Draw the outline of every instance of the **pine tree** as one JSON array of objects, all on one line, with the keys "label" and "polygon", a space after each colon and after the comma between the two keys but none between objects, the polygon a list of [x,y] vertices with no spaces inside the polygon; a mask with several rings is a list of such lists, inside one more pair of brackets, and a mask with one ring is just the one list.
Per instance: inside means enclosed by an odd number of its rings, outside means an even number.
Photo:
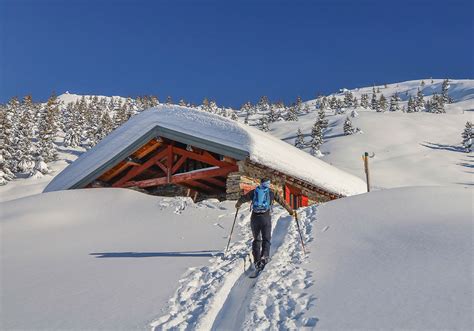
[{"label": "pine tree", "polygon": [[448,93],[449,87],[450,89],[449,81],[448,79],[444,79],[442,85],[442,95],[443,103],[446,104],[452,103],[452,99],[450,97]]},{"label": "pine tree", "polygon": [[[206,98],[205,97],[202,103],[201,108],[203,111],[210,112],[210,104],[208,99]],[[244,107],[246,104],[243,106]]]},{"label": "pine tree", "polygon": [[335,110],[336,108],[337,100],[335,96],[331,96],[333,97],[329,100],[329,107],[330,109]]},{"label": "pine tree", "polygon": [[302,110],[302,98],[299,96],[298,95],[296,100],[295,107],[295,111],[298,115]]},{"label": "pine tree", "polygon": [[32,113],[33,105],[32,96],[25,96],[21,105],[21,110],[20,119],[18,125],[18,137],[16,153],[16,161],[18,165],[18,169],[20,172],[27,173],[32,169],[34,165],[33,156],[34,152],[33,147],[33,117]]},{"label": "pine tree", "polygon": [[336,107],[335,110],[335,114],[341,114],[345,113],[344,104],[340,99],[337,99],[335,106]]},{"label": "pine tree", "polygon": [[37,178],[39,178],[44,177],[42,176],[51,172],[48,166],[45,162],[45,161],[41,155],[37,155],[35,162],[35,165],[33,169],[30,173],[30,177]]},{"label": "pine tree", "polygon": [[180,99],[179,103],[177,104],[180,106],[186,106],[186,103],[184,99]]},{"label": "pine tree", "polygon": [[298,128],[297,135],[295,141],[295,147],[301,149],[305,147],[305,144],[304,137],[300,128]]},{"label": "pine tree", "polygon": [[269,112],[270,105],[269,100],[267,96],[262,96],[256,105],[256,112],[259,113],[266,113],[268,110]]},{"label": "pine tree", "polygon": [[59,106],[57,98],[54,92],[50,98],[49,98],[45,108],[42,114],[38,128],[38,153],[42,158],[45,162],[49,162],[53,161],[57,159],[57,154],[56,147],[54,142],[58,128],[57,119],[59,112]]},{"label": "pine tree", "polygon": [[423,88],[425,85],[425,83],[423,79],[420,84],[421,87]]},{"label": "pine tree", "polygon": [[264,115],[259,119],[259,123],[258,125],[259,129],[265,132],[269,132],[268,119],[266,115]]},{"label": "pine tree", "polygon": [[96,141],[98,142],[102,140],[104,138],[111,132],[112,132],[114,124],[112,119],[108,111],[103,111],[103,112],[100,119],[100,124],[99,129],[97,132]]},{"label": "pine tree", "polygon": [[297,115],[294,107],[292,106],[290,106],[287,110],[287,116],[286,121],[298,121],[299,119]]},{"label": "pine tree", "polygon": [[166,100],[166,104],[169,105],[171,105],[173,103],[172,98],[171,96],[168,96]]},{"label": "pine tree", "polygon": [[378,102],[376,93],[374,93],[372,94],[371,105],[371,109],[377,111],[379,111],[379,102]]},{"label": "pine tree", "polygon": [[350,117],[346,117],[343,128],[345,136],[346,135],[351,135],[355,133],[356,131],[352,125],[352,123],[349,118]]},{"label": "pine tree", "polygon": [[392,95],[390,101],[389,111],[399,111],[400,109],[398,102],[398,100],[399,98],[397,93],[396,93]]},{"label": "pine tree", "polygon": [[353,107],[353,94],[349,91],[345,93],[343,102],[345,107],[350,108],[348,107]]},{"label": "pine tree", "polygon": [[326,115],[324,110],[322,109],[320,109],[318,113],[318,118],[319,126],[320,126],[322,131],[324,131],[328,126],[328,120],[326,119]]},{"label": "pine tree", "polygon": [[66,108],[64,115],[64,120],[65,134],[63,143],[65,147],[76,147],[80,145],[81,141],[81,124],[79,110],[73,103],[69,103]]},{"label": "pine tree", "polygon": [[424,102],[424,96],[423,92],[419,89],[418,89],[416,98],[415,99],[415,110],[416,112],[420,112],[424,110],[425,109]]},{"label": "pine tree", "polygon": [[431,101],[430,100],[428,104],[427,102],[427,108],[429,112],[433,113],[437,113],[437,114],[441,113],[445,113],[443,98],[443,96],[436,93],[435,92],[432,96]]},{"label": "pine tree", "polygon": [[472,122],[468,121],[467,120],[464,131],[462,133],[462,143],[467,152],[468,152],[472,151],[473,139],[474,135],[473,134],[473,126]]},{"label": "pine tree", "polygon": [[381,93],[378,103],[378,107],[379,107],[377,111],[379,112],[383,112],[386,111],[387,105],[387,101],[384,95],[382,94]]},{"label": "pine tree", "polygon": [[362,94],[361,97],[360,106],[363,108],[368,109],[369,107],[369,99],[367,94]]},{"label": "pine tree", "polygon": [[320,157],[323,154],[320,152],[320,148],[324,142],[323,137],[323,130],[321,126],[321,122],[320,121],[316,121],[312,129],[311,136],[312,138],[310,144],[310,151],[311,155]]},{"label": "pine tree", "polygon": [[408,100],[407,109],[407,113],[417,112],[416,111],[416,107],[415,102],[411,95],[410,95]]},{"label": "pine tree", "polygon": [[359,102],[356,96],[355,98],[354,96],[353,101],[353,107],[354,109],[359,107]]},{"label": "pine tree", "polygon": [[15,177],[12,169],[12,165],[14,150],[12,139],[12,132],[13,128],[12,125],[11,116],[7,110],[7,107],[0,105],[0,171],[0,185],[4,185]]}]

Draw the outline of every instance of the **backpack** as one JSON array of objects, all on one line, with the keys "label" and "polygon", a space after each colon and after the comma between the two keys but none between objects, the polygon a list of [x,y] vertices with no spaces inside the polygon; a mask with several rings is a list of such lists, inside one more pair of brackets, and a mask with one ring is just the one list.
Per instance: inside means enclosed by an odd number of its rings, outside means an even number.
[{"label": "backpack", "polygon": [[258,186],[255,190],[254,192],[252,204],[252,211],[256,213],[263,213],[267,212],[270,208],[270,189],[266,187],[264,187]]}]

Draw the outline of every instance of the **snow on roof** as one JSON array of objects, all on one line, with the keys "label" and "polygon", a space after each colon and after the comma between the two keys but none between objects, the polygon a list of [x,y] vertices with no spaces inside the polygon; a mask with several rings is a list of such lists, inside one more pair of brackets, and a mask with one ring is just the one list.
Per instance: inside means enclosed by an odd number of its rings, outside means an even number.
[{"label": "snow on roof", "polygon": [[161,105],[136,115],[105,138],[98,144],[82,155],[53,179],[43,192],[83,187],[132,153],[155,136],[162,136],[217,152],[225,150],[224,154],[241,160],[247,157],[252,161],[302,180],[333,193],[347,196],[366,192],[366,185],[362,180],[330,165],[290,145],[271,135],[224,117],[194,109],[177,106]]}]

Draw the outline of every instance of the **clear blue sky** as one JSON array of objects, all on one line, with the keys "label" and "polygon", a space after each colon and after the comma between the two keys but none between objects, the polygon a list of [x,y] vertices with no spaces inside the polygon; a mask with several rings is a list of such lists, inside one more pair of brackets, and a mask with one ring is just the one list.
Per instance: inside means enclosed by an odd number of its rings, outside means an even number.
[{"label": "clear blue sky", "polygon": [[474,37],[472,0],[435,1],[376,0],[290,1],[216,1],[74,0],[0,0],[0,102],[4,102],[14,95],[22,96],[31,93],[35,100],[45,100],[54,89],[58,94],[68,90],[72,93],[130,96],[155,93],[162,101],[170,94],[176,102],[180,97],[199,104],[205,96],[214,99],[220,104],[237,107],[247,100],[254,102],[263,94],[274,100],[293,101],[298,94],[304,99],[313,98],[317,92],[329,93],[342,87],[356,87],[429,77],[474,78],[473,51]]}]

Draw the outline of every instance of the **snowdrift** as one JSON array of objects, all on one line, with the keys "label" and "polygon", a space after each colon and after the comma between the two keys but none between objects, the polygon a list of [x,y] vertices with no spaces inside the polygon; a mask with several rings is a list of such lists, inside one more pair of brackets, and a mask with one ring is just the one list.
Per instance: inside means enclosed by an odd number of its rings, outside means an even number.
[{"label": "snowdrift", "polygon": [[307,269],[313,273],[314,283],[307,294],[313,295],[315,303],[306,316],[317,320],[316,329],[472,329],[474,325],[472,320],[473,276],[472,272],[473,250],[473,212],[472,205],[474,191],[467,187],[419,187],[387,190],[336,200],[319,207],[313,230],[314,239],[309,248],[311,252]]},{"label": "snowdrift", "polygon": [[119,330],[146,329],[151,321],[159,315],[177,286],[177,281],[190,267],[205,266],[213,255],[219,254],[226,245],[226,236],[230,230],[233,214],[233,203],[208,201],[195,205],[184,199],[159,198],[124,189],[95,189],[47,193],[0,203],[0,226],[1,234],[0,275],[1,280],[0,301],[2,305],[0,329],[95,330]]},{"label": "snowdrift", "polygon": [[79,157],[76,161],[55,177],[46,188],[45,192],[84,187],[89,182],[96,178],[103,172],[116,164],[154,136],[161,135],[165,137],[178,135],[183,142],[193,144],[199,147],[200,142],[205,141],[207,149],[217,148],[227,150],[229,155],[241,160],[248,156],[251,160],[323,188],[333,193],[347,196],[366,192],[365,182],[358,178],[334,167],[290,145],[271,135],[223,117],[194,109],[176,106],[167,106],[163,105],[143,112],[133,117],[127,122],[109,135],[93,148]]}]

